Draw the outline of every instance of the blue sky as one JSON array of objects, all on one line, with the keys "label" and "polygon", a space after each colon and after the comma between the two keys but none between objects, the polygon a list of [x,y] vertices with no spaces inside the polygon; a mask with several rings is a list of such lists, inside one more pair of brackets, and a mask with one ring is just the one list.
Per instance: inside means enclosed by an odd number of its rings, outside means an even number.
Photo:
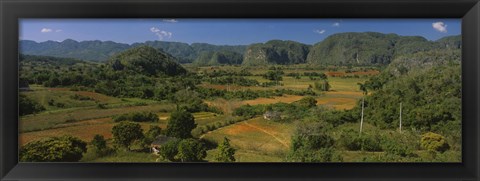
[{"label": "blue sky", "polygon": [[348,32],[368,32],[395,33],[401,35],[407,35],[422,36],[430,40],[436,40],[445,36],[461,34],[461,19],[20,19],[20,39],[41,42],[50,40],[57,41],[62,41],[66,39],[73,39],[78,41],[93,40],[111,41],[130,44],[132,43],[158,40],[191,43],[199,42],[220,45],[244,45],[254,43],[265,42],[272,39],[291,40],[309,44],[314,44],[335,33]]}]

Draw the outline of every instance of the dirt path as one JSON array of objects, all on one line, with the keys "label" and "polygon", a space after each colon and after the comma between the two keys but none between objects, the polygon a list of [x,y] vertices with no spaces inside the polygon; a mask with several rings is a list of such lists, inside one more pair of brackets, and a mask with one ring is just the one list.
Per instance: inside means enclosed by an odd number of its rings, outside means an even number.
[{"label": "dirt path", "polygon": [[289,147],[287,143],[278,137],[276,136],[272,133],[264,129],[258,127],[251,124],[246,121],[243,122],[243,123],[248,126],[256,129],[262,131],[262,132],[271,136],[283,145],[288,148]]}]

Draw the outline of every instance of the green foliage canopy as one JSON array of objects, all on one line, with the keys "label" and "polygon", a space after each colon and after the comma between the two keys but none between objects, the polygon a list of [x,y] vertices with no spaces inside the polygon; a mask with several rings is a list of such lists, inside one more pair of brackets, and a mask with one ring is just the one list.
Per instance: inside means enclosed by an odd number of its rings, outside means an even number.
[{"label": "green foliage canopy", "polygon": [[171,137],[182,138],[188,138],[192,137],[191,132],[196,126],[193,115],[191,113],[184,110],[178,110],[173,112],[172,112],[169,119],[168,120],[166,131],[166,135]]},{"label": "green foliage canopy", "polygon": [[132,122],[124,121],[123,121],[113,127],[112,130],[113,137],[116,143],[126,148],[129,148],[132,143],[136,140],[140,140],[144,137],[142,128],[141,128],[140,124]]},{"label": "green foliage canopy", "polygon": [[230,141],[228,138],[224,137],[224,139],[221,144],[218,145],[217,149],[217,153],[215,156],[215,160],[219,162],[235,162],[235,156],[234,158],[235,150],[235,149],[231,147],[230,142]]},{"label": "green foliage canopy", "polygon": [[205,145],[201,142],[197,140],[190,138],[183,140],[179,142],[178,147],[178,153],[175,157],[182,162],[195,162],[202,161],[206,156],[206,149]]},{"label": "green foliage canopy", "polygon": [[87,149],[86,147],[86,143],[77,138],[69,136],[64,136],[60,137],[54,137],[32,142],[29,143],[22,147],[21,148],[19,153],[20,161],[25,162],[76,162],[80,160]]}]

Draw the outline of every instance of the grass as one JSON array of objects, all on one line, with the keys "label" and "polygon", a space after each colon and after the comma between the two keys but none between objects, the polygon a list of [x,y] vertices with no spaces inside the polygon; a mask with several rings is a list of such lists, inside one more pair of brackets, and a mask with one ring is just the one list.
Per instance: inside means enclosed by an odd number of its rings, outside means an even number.
[{"label": "grass", "polygon": [[[358,83],[364,83],[368,78],[364,76],[357,78],[349,78],[333,77],[329,76],[328,80],[331,87],[330,91],[326,92],[316,92],[320,94],[316,98],[319,105],[325,105],[339,110],[352,109],[363,94],[359,89]],[[299,100],[304,96],[288,95],[284,95],[284,96],[268,98],[259,98],[252,100],[239,101],[233,100],[227,101],[223,99],[210,100],[206,102],[212,106],[220,107],[225,113],[230,114],[236,108],[242,105],[248,104],[252,105],[263,104],[272,104],[280,102],[289,103]],[[243,89],[262,90],[285,89],[300,90],[306,90],[311,85],[313,86],[317,80],[310,80],[310,78],[306,76],[301,76],[301,79],[296,79],[292,77],[283,76],[282,86],[270,87],[260,87],[252,86],[248,87],[236,86],[228,86],[228,90],[238,90]],[[205,83],[201,86],[218,89],[227,89],[227,86],[223,85],[213,85]],[[268,82],[269,80],[265,79],[261,76],[246,76],[246,78],[253,79],[262,82]],[[367,72],[360,72],[350,73],[346,75],[358,74],[363,75],[372,75],[378,73],[378,71],[369,71]],[[303,74],[303,72],[310,72],[312,71],[299,69],[297,72]],[[218,67],[221,69],[226,67]]]},{"label": "grass", "polygon": [[[19,141],[20,145],[24,145],[29,142],[45,138],[57,136],[68,135],[74,136],[84,141],[90,142],[96,134],[103,135],[107,139],[112,138],[111,130],[117,123],[112,120],[110,116],[105,118],[101,118],[75,122],[58,124],[48,129],[21,133],[19,136]],[[216,113],[204,112],[194,113],[195,120],[198,126],[200,126],[217,122],[223,121],[227,117],[222,115],[216,116],[215,117]],[[146,131],[152,126],[158,126],[164,130],[166,129],[167,125],[167,121],[170,114],[168,113],[157,113],[160,119],[158,122],[150,123],[152,122],[143,122],[139,123],[144,131]]]},{"label": "grass", "polygon": [[266,104],[272,104],[281,102],[286,103],[291,103],[299,100],[303,98],[305,96],[289,95],[284,95],[284,96],[268,98],[260,98],[252,100],[248,100],[242,101],[242,105],[246,105],[247,104],[251,105]]},{"label": "grass", "polygon": [[141,112],[145,111],[154,112],[162,112],[170,110],[173,110],[175,106],[172,104],[166,104],[157,104],[142,106],[136,106],[122,107],[106,109],[92,108],[88,108],[72,110],[68,110],[60,112],[49,113],[49,112],[33,115],[24,116],[20,118],[20,132],[27,132],[43,130],[54,128],[57,125],[66,123],[71,122],[75,122],[87,120],[110,117],[114,115],[127,113],[134,112]]},{"label": "grass", "polygon": [[[283,157],[281,156],[268,155],[264,153],[256,151],[242,150],[236,150],[234,157],[236,162],[280,162],[284,161]],[[210,162],[215,162],[215,154],[217,153],[217,149],[207,150],[207,157],[204,159]]]},{"label": "grass", "polygon": [[215,130],[204,135],[203,138],[211,142],[218,143],[222,141],[225,136],[230,140],[230,144],[237,149],[239,154],[237,160],[240,160],[248,162],[260,162],[265,160],[258,160],[258,157],[264,157],[268,160],[275,160],[280,161],[288,150],[290,143],[291,130],[292,126],[284,123],[278,123],[271,121],[265,120],[262,118],[254,118]]},{"label": "grass", "polygon": [[[111,130],[117,123],[113,122],[111,118],[102,118],[100,119],[96,119],[74,123],[68,124],[64,124],[60,127],[45,130],[23,133],[19,134],[19,141],[20,145],[25,145],[26,143],[44,138],[66,135],[74,136],[86,142],[90,142],[96,134],[103,135],[107,139],[111,139],[112,135]],[[151,123],[145,122],[139,123],[144,131],[146,131],[152,126],[158,126],[165,130],[166,126],[166,122],[159,121],[161,122]]]},{"label": "grass", "polygon": [[[97,102],[105,104],[113,104],[122,103],[121,99],[116,98],[97,93],[85,91],[71,91],[67,88],[47,88],[37,85],[31,85],[33,91],[21,92],[23,94],[39,103],[45,107],[49,111],[57,110],[61,109],[70,108],[75,108],[92,106],[96,106]],[[78,95],[87,97],[92,100],[80,100],[72,99],[73,95]],[[61,103],[65,107],[60,107],[55,104]],[[48,102],[53,99],[53,105],[50,105]]]},{"label": "grass", "polygon": [[120,162],[129,163],[150,162],[157,162],[158,157],[151,153],[137,152],[117,151],[117,152],[113,154],[108,156],[95,158],[91,160],[86,159],[80,161],[87,162]]}]

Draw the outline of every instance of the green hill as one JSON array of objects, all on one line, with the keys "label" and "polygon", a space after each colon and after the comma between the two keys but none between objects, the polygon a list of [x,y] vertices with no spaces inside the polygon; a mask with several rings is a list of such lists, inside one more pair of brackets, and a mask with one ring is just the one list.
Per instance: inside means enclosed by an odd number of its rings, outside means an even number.
[{"label": "green hill", "polygon": [[323,41],[316,44],[312,47],[307,59],[307,63],[329,65],[383,65],[388,64],[395,58],[404,55],[444,48],[448,45],[452,48],[459,48],[459,46],[453,46],[458,44],[458,38],[452,37],[447,37],[442,40],[436,41],[431,41],[419,36],[401,36],[394,34],[386,34],[371,32],[367,32],[365,33],[341,33],[330,36]]},{"label": "green hill", "polygon": [[438,43],[444,47],[446,48],[457,49],[461,48],[462,46],[462,42],[461,35],[456,35],[458,36],[452,36],[444,37],[436,41]]},{"label": "green hill", "polygon": [[124,71],[134,73],[139,73],[145,75],[152,76],[165,74],[171,76],[185,74],[186,70],[181,65],[177,63],[175,58],[170,55],[166,53],[151,47],[147,46],[140,46],[138,47],[132,48],[118,54],[110,58],[107,64],[109,67],[115,71]]},{"label": "green hill", "polygon": [[190,63],[194,61],[201,52],[208,51],[229,51],[242,54],[245,50],[246,46],[242,45],[237,45],[233,46],[227,45],[215,45],[203,43],[194,43],[190,45],[186,43],[176,42],[154,41],[147,41],[143,43],[135,43],[131,45],[113,42],[111,41],[101,41],[97,40],[93,41],[84,41],[78,42],[74,40],[68,39],[61,42],[49,41],[38,43],[34,41],[26,40],[20,40],[19,45],[21,54],[34,55],[51,56],[55,57],[72,58],[94,61],[106,61],[113,55],[131,48],[142,46],[148,46],[159,49],[177,58],[176,60],[180,63]]},{"label": "green hill", "polygon": [[[436,41],[431,41],[419,36],[401,36],[394,34],[387,34],[372,32],[366,32],[364,33],[340,33],[332,35],[312,46],[292,41],[272,40],[265,43],[252,44],[247,46],[243,45],[215,45],[204,43],[194,43],[190,45],[186,43],[176,42],[154,41],[149,41],[142,43],[135,43],[131,45],[106,41],[85,41],[79,42],[69,39],[61,42],[49,41],[38,43],[33,41],[25,40],[20,40],[20,53],[27,55],[38,55],[98,61],[106,61],[112,56],[131,48],[143,46],[149,46],[158,49],[175,57],[178,63],[190,63],[195,62],[201,65],[206,65],[229,64],[234,64],[238,62],[238,54],[243,55],[242,65],[288,64],[308,63],[326,65],[385,65],[390,63],[394,59],[399,56],[438,49],[461,49],[461,36],[451,36],[442,38]],[[217,52],[215,57],[213,52]],[[233,56],[235,60],[230,60]]]},{"label": "green hill", "polygon": [[[399,121],[399,104],[402,103],[403,115],[403,125],[408,128],[414,128],[418,130],[442,132],[451,135],[444,132],[459,130],[461,123],[461,89],[462,85],[461,76],[461,54],[460,50],[449,50],[445,51],[433,50],[435,51],[421,52],[396,58],[380,75],[373,77],[365,83],[366,88],[373,92],[365,100],[365,119],[383,128],[393,128],[398,127]],[[359,105],[356,110],[359,111]]]},{"label": "green hill", "polygon": [[252,65],[278,64],[292,64],[305,63],[310,47],[309,45],[304,44],[293,41],[272,40],[265,43],[251,44],[253,45],[248,46],[244,54],[244,59],[242,64],[251,66]]},{"label": "green hill", "polygon": [[178,62],[181,63],[190,63],[195,58],[197,53],[195,51],[189,44],[185,43],[175,42],[155,41],[147,41],[143,43],[138,43],[132,44],[132,47],[147,46],[154,47],[152,48],[160,49],[169,54],[177,58]]},{"label": "green hill", "polygon": [[237,64],[241,64],[243,60],[243,55],[239,53],[230,51],[219,51],[215,52],[211,51],[205,51],[200,53],[193,63],[196,65],[201,66],[223,65],[225,64],[232,65]]},{"label": "green hill", "polygon": [[24,54],[50,56],[66,58],[73,58],[85,60],[99,61],[100,60],[107,60],[110,56],[127,49],[131,46],[127,44],[118,43],[110,41],[101,41],[97,40],[93,41],[86,41],[78,42],[74,40],[68,39],[61,42],[49,41],[38,43],[33,41],[25,40],[19,41],[20,53]]}]

